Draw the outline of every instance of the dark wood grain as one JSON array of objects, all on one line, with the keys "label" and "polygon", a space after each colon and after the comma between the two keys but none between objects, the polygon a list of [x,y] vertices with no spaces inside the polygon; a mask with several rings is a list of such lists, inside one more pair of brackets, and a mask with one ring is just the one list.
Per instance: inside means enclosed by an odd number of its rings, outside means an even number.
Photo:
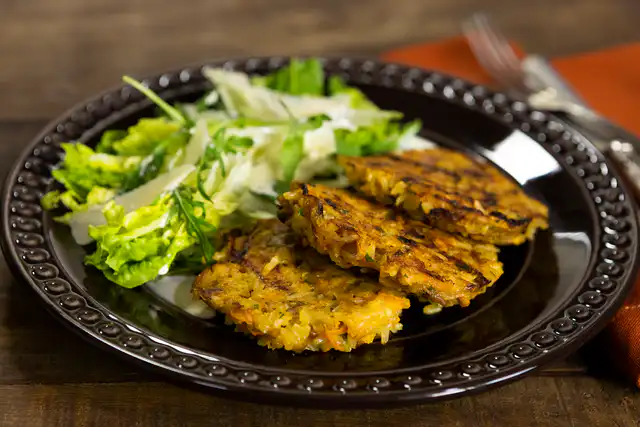
[{"label": "dark wood grain", "polygon": [[[0,175],[4,176],[20,150],[48,119],[95,92],[117,83],[124,72],[139,75],[203,60],[229,56],[279,54],[338,54],[373,55],[403,44],[439,39],[458,33],[460,20],[478,10],[489,11],[504,30],[530,50],[553,56],[581,52],[640,39],[640,3],[636,0],[535,0],[395,0],[314,1],[310,0],[229,0],[177,2],[102,0],[87,2],[79,0],[0,0]],[[549,366],[529,378],[484,394],[433,405],[387,410],[353,411],[325,411],[265,406],[231,401],[173,385],[100,351],[65,329],[43,308],[26,285],[12,279],[6,263],[0,259],[0,426],[191,426],[210,425],[233,426],[429,426],[640,426],[640,394],[610,372],[600,372],[607,350],[597,341],[568,359]]]},{"label": "dark wood grain", "polygon": [[372,55],[393,47],[451,36],[460,32],[460,21],[477,10],[489,11],[506,32],[532,50],[548,55],[573,53],[635,40],[640,36],[637,20],[640,15],[640,3],[636,0],[481,0],[349,0],[271,0],[192,0],[187,7],[180,2],[145,0],[130,1],[96,0],[89,2],[78,0],[3,0],[0,4],[0,25],[2,37],[0,56],[8,64],[0,68],[0,118],[50,117],[91,94],[116,84],[123,73],[146,74],[212,58],[247,55],[290,54],[339,54],[348,53]]},{"label": "dark wood grain", "polygon": [[243,427],[266,426],[288,427],[311,426],[325,427],[384,426],[472,426],[477,427],[514,426],[549,426],[630,427],[639,425],[637,415],[640,410],[640,399],[635,391],[589,377],[569,378],[533,377],[504,387],[498,391],[436,404],[394,409],[329,411],[268,406],[224,400],[162,383],[98,383],[47,385],[0,385],[0,396],[11,396],[11,399],[0,399],[0,424],[19,426],[28,420],[30,427],[48,427],[62,425],[125,427],[138,426],[186,427],[209,425]]}]

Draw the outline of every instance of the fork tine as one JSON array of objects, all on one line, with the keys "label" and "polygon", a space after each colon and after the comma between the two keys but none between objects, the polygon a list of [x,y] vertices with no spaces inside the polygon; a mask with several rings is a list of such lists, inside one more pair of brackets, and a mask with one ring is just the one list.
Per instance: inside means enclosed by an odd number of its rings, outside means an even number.
[{"label": "fork tine", "polygon": [[462,26],[463,32],[471,49],[479,63],[492,74],[493,74],[495,66],[492,52],[486,48],[487,42],[484,38],[484,33],[479,30],[474,20],[472,19],[463,22]]},{"label": "fork tine", "polygon": [[484,34],[494,47],[505,65],[519,73],[521,72],[520,61],[507,39],[497,27],[491,24],[488,16],[479,13],[476,17],[476,21]]},{"label": "fork tine", "polygon": [[492,29],[486,16],[482,14],[476,14],[462,24],[463,31],[475,56],[480,63],[493,78],[519,96],[526,96],[528,90],[524,83],[519,61],[513,50],[504,36]]},{"label": "fork tine", "polygon": [[505,65],[500,55],[488,35],[481,21],[475,16],[463,24],[463,30],[469,42],[471,48],[480,64],[491,74],[493,78],[499,82],[508,84],[508,86],[512,86],[512,79],[513,69]]},{"label": "fork tine", "polygon": [[471,19],[470,24],[473,28],[472,34],[475,34],[475,44],[481,48],[476,50],[478,54],[485,57],[485,63],[489,63],[495,78],[500,81],[506,80],[509,86],[522,92],[522,74],[520,68],[519,61],[506,40],[502,38],[493,31],[486,16],[481,14],[477,14]]}]

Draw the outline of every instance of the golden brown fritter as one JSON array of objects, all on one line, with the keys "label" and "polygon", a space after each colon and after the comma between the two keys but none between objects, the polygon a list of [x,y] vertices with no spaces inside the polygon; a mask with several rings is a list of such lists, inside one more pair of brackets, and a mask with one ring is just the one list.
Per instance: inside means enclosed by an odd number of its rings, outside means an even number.
[{"label": "golden brown fritter", "polygon": [[343,268],[362,267],[380,271],[380,282],[406,292],[423,296],[432,302],[444,306],[458,305],[467,306],[472,298],[483,292],[503,274],[502,264],[498,260],[498,249],[493,245],[478,242],[448,233],[396,214],[393,209],[370,202],[346,190],[317,185],[295,183],[290,191],[282,195],[279,200],[281,218],[303,237],[305,242],[323,254],[328,254],[335,263]]},{"label": "golden brown fritter", "polygon": [[299,238],[290,228],[276,220],[259,221],[250,234],[230,238],[226,250],[218,255],[219,262],[200,274],[196,280],[193,292],[214,309],[226,314],[228,321],[238,324],[238,329],[259,337],[259,342],[271,348],[282,348],[293,351],[315,350],[326,351],[330,350],[349,351],[361,344],[371,343],[377,337],[385,344],[390,334],[402,328],[399,317],[402,310],[409,307],[409,300],[393,290],[386,289],[376,281],[337,267],[326,257],[309,248],[296,247]]},{"label": "golden brown fritter", "polygon": [[415,219],[423,220],[438,228],[463,235],[478,240],[500,245],[520,244],[533,237],[537,229],[548,228],[548,208],[540,202],[527,196],[522,188],[487,162],[473,159],[461,153],[442,148],[424,150],[412,150],[397,154],[389,154],[367,157],[340,157],[339,162],[345,169],[348,179],[358,190],[382,203],[400,207]]}]

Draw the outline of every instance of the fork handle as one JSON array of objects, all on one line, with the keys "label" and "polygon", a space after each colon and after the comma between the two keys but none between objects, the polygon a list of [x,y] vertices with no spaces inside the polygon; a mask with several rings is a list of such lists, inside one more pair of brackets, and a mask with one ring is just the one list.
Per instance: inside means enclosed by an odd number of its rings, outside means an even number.
[{"label": "fork handle", "polygon": [[570,85],[555,69],[544,57],[534,54],[529,54],[521,62],[521,66],[524,73],[526,85],[536,92],[545,88],[554,88],[557,93],[561,96],[562,100],[579,105],[586,106],[586,103]]}]

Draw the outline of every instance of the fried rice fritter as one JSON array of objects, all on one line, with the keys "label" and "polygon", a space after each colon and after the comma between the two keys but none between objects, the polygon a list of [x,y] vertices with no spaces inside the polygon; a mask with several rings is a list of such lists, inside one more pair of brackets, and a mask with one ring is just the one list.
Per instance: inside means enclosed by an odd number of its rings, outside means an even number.
[{"label": "fried rice fritter", "polygon": [[279,215],[298,233],[304,237],[304,242],[326,255],[342,268],[358,267],[380,271],[380,282],[408,293],[419,295],[440,306],[469,305],[471,299],[483,292],[503,274],[502,264],[498,259],[498,248],[494,245],[478,242],[448,233],[396,214],[393,209],[373,203],[346,190],[317,185],[293,183],[291,190],[279,197]]},{"label": "fried rice fritter", "polygon": [[349,181],[360,191],[384,204],[398,206],[415,219],[422,220],[438,228],[463,235],[473,239],[499,245],[515,245],[524,243],[528,239],[532,239],[537,229],[548,228],[548,208],[540,202],[530,197],[516,184],[487,162],[473,159],[461,153],[442,148],[423,150],[411,150],[396,154],[389,154],[367,157],[340,157],[339,162],[345,169]]},{"label": "fried rice fritter", "polygon": [[194,284],[194,294],[216,310],[226,314],[227,320],[238,325],[238,329],[259,337],[259,343],[270,348],[281,348],[298,352],[306,350],[323,351],[336,350],[348,352],[359,345],[373,342],[378,337],[382,343],[388,342],[389,334],[403,329],[399,317],[402,310],[409,307],[409,300],[399,293],[385,288],[375,280],[357,276],[352,272],[338,268],[326,257],[309,248],[298,248],[299,237],[287,226],[276,220],[263,220],[248,234],[230,238],[226,249],[218,256],[219,262],[201,273]]}]

